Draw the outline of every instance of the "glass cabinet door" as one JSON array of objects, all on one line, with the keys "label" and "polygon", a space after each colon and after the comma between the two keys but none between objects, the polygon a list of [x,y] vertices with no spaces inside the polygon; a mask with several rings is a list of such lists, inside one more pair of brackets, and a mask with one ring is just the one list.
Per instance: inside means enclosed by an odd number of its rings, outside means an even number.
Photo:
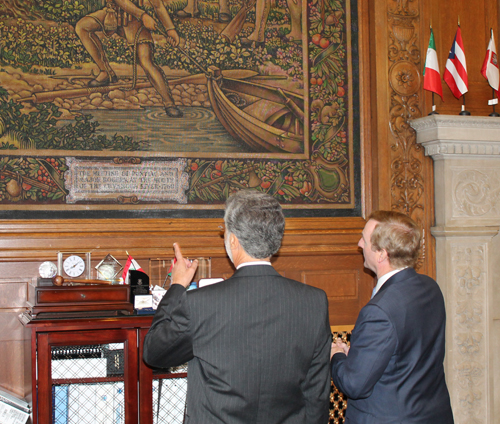
[{"label": "glass cabinet door", "polygon": [[140,410],[141,422],[157,424],[183,424],[186,399],[187,387],[187,364],[178,367],[174,367],[164,370],[153,369],[144,363],[142,356],[143,342],[148,329],[141,329],[139,334],[140,370]]},{"label": "glass cabinet door", "polygon": [[137,393],[137,363],[138,363],[136,330],[111,329],[113,330],[46,333],[38,335],[38,419],[38,423],[67,424],[95,424],[99,423],[114,424],[133,424],[138,422]]}]

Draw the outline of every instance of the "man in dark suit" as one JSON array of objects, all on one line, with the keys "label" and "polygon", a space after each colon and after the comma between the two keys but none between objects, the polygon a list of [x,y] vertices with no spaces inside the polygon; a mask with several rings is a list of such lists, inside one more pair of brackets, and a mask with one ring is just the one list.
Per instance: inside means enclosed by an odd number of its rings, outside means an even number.
[{"label": "man in dark suit", "polygon": [[417,274],[413,268],[419,256],[420,232],[415,222],[405,215],[395,212],[377,211],[371,214],[363,231],[359,246],[363,249],[365,267],[373,271],[378,279],[372,298],[360,312],[351,336],[350,348],[339,340],[332,344],[332,377],[337,388],[348,397],[346,424],[362,423],[367,424],[448,424],[454,422],[444,372],[443,362],[445,354],[445,310],[443,296],[437,284],[432,278]]},{"label": "man in dark suit", "polygon": [[327,297],[322,290],[283,277],[270,265],[270,259],[279,249],[284,232],[285,220],[279,203],[273,197],[254,190],[243,190],[230,197],[226,203],[225,218],[225,244],[227,252],[237,270],[232,277],[222,282],[186,292],[198,264],[184,259],[178,245],[174,244],[176,261],[172,273],[172,284],[160,304],[144,343],[144,361],[154,367],[167,368],[188,362],[188,387],[185,423],[198,424],[222,423],[227,424],[277,423],[286,424],[328,424],[330,390],[329,355],[331,344]]}]

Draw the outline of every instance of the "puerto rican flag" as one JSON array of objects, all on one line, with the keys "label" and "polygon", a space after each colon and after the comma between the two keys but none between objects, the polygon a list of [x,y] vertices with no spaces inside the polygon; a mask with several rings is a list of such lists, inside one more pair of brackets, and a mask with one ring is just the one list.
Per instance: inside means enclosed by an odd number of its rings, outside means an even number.
[{"label": "puerto rican flag", "polygon": [[453,44],[450,51],[448,59],[446,63],[446,67],[443,78],[456,98],[459,98],[468,91],[468,83],[467,68],[460,26],[459,26],[457,30]]}]

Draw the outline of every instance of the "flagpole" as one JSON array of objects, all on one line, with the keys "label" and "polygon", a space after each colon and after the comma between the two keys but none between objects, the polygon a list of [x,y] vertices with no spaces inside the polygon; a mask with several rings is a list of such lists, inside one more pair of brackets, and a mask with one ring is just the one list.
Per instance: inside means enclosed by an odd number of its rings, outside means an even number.
[{"label": "flagpole", "polygon": [[[493,112],[489,114],[489,116],[494,117],[499,117],[500,115],[495,110],[495,108],[496,102],[492,102]],[[492,99],[495,100],[497,99],[495,89],[492,88]]]},{"label": "flagpole", "polygon": [[461,112],[460,111],[459,115],[463,115],[468,116],[472,114],[469,111],[465,110],[465,92],[462,97],[463,97],[463,102]]},{"label": "flagpole", "polygon": [[[430,113],[427,115],[433,115],[438,114],[438,111],[437,113],[436,108],[434,96],[434,94],[436,93],[432,92],[432,109]],[[432,34],[432,21],[430,21],[430,30]]]},{"label": "flagpole", "polygon": [[442,89],[440,77],[439,68],[433,33],[432,24],[430,26],[430,33],[429,44],[425,61],[423,74],[424,78],[423,86],[424,90],[431,91],[432,95],[432,111],[427,115],[434,115],[439,113],[436,111],[435,96],[434,98],[435,93],[439,94],[442,98]]},{"label": "flagpole", "polygon": [[488,101],[488,105],[491,105],[493,109],[492,113],[488,116],[495,117],[499,117],[500,115],[495,111],[495,107],[498,102],[497,92],[498,88],[499,81],[499,71],[496,56],[496,48],[493,35],[493,30],[490,26],[490,40],[487,49],[486,56],[484,60],[483,65],[481,69],[481,73],[486,79],[492,89],[492,98]]},{"label": "flagpole", "polygon": [[434,99],[434,94],[436,93],[432,92],[432,111],[427,115],[431,115],[440,114],[436,111],[436,107]]}]

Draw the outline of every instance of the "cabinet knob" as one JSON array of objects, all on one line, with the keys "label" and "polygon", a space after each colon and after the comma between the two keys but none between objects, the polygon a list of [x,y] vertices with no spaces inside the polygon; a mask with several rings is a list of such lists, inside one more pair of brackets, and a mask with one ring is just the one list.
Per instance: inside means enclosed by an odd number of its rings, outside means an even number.
[{"label": "cabinet knob", "polygon": [[81,298],[84,299],[86,298],[86,295],[85,294],[81,294]]}]

